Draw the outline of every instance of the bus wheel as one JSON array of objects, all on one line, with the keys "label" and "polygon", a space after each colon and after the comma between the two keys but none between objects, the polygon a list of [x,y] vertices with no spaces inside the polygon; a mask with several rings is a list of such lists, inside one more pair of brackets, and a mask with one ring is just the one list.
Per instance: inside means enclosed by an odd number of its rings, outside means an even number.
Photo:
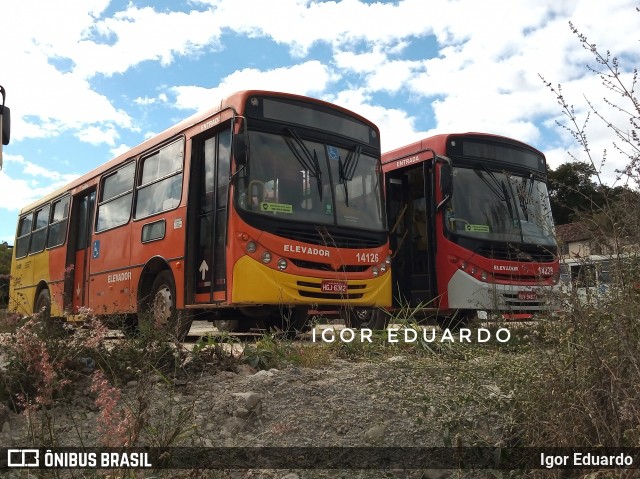
[{"label": "bus wheel", "polygon": [[151,318],[154,327],[174,335],[177,339],[181,341],[185,338],[189,331],[191,326],[192,320],[191,316],[187,310],[177,310],[175,306],[175,285],[172,274],[166,270],[159,273],[154,282],[152,288],[150,311]]},{"label": "bus wheel", "polygon": [[250,332],[253,328],[258,329],[265,329],[265,321],[263,318],[247,317],[244,313],[239,313],[241,317],[234,319],[221,319],[213,321],[214,326],[221,332],[234,332],[243,333]]},{"label": "bus wheel", "polygon": [[213,323],[216,328],[221,332],[239,332],[240,322],[238,319],[225,319],[223,320],[214,320]]},{"label": "bus wheel", "polygon": [[381,309],[376,308],[372,310],[367,322],[362,324],[362,327],[374,330],[386,330],[389,322],[389,317],[385,311]]},{"label": "bus wheel", "polygon": [[49,321],[51,317],[51,301],[50,294],[48,289],[44,289],[40,291],[37,297],[35,305],[35,313],[40,316],[43,321]]},{"label": "bus wheel", "polygon": [[371,309],[363,308],[350,308],[344,310],[343,314],[345,321],[347,327],[352,328],[358,329],[363,328],[369,328],[368,324],[370,320],[373,311]]}]

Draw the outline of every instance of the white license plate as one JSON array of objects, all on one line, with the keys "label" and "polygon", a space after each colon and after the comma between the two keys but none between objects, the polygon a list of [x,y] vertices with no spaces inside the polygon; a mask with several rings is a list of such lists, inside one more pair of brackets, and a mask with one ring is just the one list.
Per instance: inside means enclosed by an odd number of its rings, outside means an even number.
[{"label": "white license plate", "polygon": [[323,280],[321,283],[321,291],[327,293],[347,293],[347,282],[343,281],[327,280]]}]

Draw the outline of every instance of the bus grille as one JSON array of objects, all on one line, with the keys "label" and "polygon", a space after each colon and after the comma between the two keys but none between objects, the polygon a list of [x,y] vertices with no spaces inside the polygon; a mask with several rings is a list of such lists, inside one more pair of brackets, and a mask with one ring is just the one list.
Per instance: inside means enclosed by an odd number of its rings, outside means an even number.
[{"label": "bus grille", "polygon": [[313,231],[309,230],[302,231],[297,229],[281,228],[277,228],[272,232],[276,235],[289,239],[301,242],[329,247],[346,248],[372,248],[380,246],[385,243],[375,239],[341,233],[318,230]]},{"label": "bus grille", "polygon": [[342,272],[348,273],[349,272],[362,272],[367,270],[371,265],[341,265],[338,269],[334,269],[330,264],[290,258],[289,259],[292,263],[298,267],[308,269],[321,271]]},{"label": "bus grille", "polygon": [[556,255],[556,247],[543,247],[539,246],[527,247],[524,245],[516,245],[508,244],[506,245],[495,245],[490,248],[478,248],[475,252],[479,255],[491,259],[524,262],[554,262]]},{"label": "bus grille", "polygon": [[550,304],[546,297],[539,297],[534,300],[525,300],[519,299],[517,292],[511,293],[505,293],[502,294],[507,310],[513,313],[529,313],[539,311],[545,311],[550,309]]}]

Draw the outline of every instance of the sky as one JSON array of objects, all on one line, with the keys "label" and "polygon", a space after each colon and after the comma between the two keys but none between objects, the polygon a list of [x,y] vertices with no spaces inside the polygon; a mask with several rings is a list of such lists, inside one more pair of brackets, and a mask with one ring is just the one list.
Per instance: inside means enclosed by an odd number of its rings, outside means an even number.
[{"label": "sky", "polygon": [[[366,0],[159,0],[66,0],[3,0],[0,4],[0,83],[7,91],[6,105],[11,108],[11,143],[4,147],[4,164],[0,176],[0,240],[13,244],[19,209],[196,112],[211,107],[231,93],[245,88],[285,91],[323,99],[355,111],[379,125],[384,152],[434,134],[473,131],[501,134],[528,143],[544,152],[551,168],[584,156],[572,136],[556,123],[567,121],[553,92],[544,83],[561,84],[565,100],[573,106],[580,123],[587,118],[588,102],[600,108],[608,92],[586,66],[599,67],[568,26],[571,21],[592,43],[620,58],[623,78],[630,79],[631,69],[640,64],[638,1],[601,0],[408,0],[381,2]],[[615,171],[626,164],[624,156],[615,154],[610,127],[592,115],[588,123],[591,152],[598,159],[607,151],[601,179],[612,185],[616,179]],[[626,127],[625,117],[611,113],[611,120]]]}]

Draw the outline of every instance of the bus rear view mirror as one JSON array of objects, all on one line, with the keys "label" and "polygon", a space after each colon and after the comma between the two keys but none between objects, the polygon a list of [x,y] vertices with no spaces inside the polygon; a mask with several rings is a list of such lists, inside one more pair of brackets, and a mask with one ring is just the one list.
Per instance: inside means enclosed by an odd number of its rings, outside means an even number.
[{"label": "bus rear view mirror", "polygon": [[1,122],[2,126],[2,144],[5,145],[9,144],[10,138],[10,109],[6,106],[2,108],[2,118]]},{"label": "bus rear view mirror", "polygon": [[442,162],[440,170],[440,188],[443,195],[447,197],[451,197],[453,192],[452,168],[449,162]]},{"label": "bus rear view mirror", "polygon": [[241,166],[247,164],[247,156],[248,150],[247,146],[246,137],[244,133],[239,133],[234,136],[233,143],[233,150],[235,159],[237,165]]}]

